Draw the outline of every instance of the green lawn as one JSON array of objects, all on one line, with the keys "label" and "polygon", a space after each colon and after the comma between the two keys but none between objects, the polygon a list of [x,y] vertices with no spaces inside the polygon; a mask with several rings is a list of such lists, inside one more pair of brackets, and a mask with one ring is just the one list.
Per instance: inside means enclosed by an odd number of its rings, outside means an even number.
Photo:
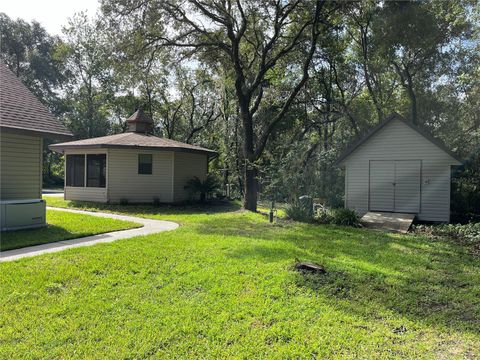
[{"label": "green lawn", "polygon": [[[262,215],[240,211],[235,204],[208,208],[117,206],[66,202],[62,199],[47,198],[48,205],[81,207],[176,221],[182,224],[178,230],[25,259],[0,265],[0,358],[227,358],[413,358],[477,358],[480,353],[480,275],[479,260],[462,247],[446,241],[432,241],[418,237],[376,233],[367,230],[282,222],[271,226]],[[328,274],[317,276],[300,274],[291,269],[296,258],[324,264]]]},{"label": "green lawn", "polygon": [[48,226],[43,228],[7,232],[0,235],[0,250],[3,251],[35,245],[82,237],[92,235],[114,231],[127,229],[142,226],[133,222],[123,221],[115,219],[103,218],[85,215],[52,210],[47,210],[47,220]]}]

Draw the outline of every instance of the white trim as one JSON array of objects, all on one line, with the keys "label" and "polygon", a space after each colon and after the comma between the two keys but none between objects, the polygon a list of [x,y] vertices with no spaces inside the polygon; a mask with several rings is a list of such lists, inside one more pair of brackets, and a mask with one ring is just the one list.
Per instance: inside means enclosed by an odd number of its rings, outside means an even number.
[{"label": "white trim", "polygon": [[40,176],[39,183],[39,191],[38,195],[40,199],[42,197],[43,179],[43,138],[40,138],[40,151],[39,172]]},{"label": "white trim", "polygon": [[348,200],[347,202],[348,196],[348,171],[346,167],[345,168],[345,178],[344,176],[345,180],[344,189],[345,194],[344,203],[344,207],[347,208]]},{"label": "white trim", "polygon": [[172,196],[171,201],[172,202],[176,201],[175,200],[175,175],[174,177],[175,169],[175,152],[172,152],[172,171],[171,169],[172,177],[172,183],[171,198]]},{"label": "white trim", "polygon": [[84,186],[82,187],[86,188],[87,186],[87,178],[88,180],[87,173],[88,168],[87,161],[87,154],[83,154],[84,158]]}]

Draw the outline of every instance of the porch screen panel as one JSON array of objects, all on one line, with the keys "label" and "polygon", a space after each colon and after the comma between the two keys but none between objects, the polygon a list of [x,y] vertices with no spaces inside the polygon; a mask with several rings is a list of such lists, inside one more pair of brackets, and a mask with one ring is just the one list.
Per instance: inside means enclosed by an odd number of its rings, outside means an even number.
[{"label": "porch screen panel", "polygon": [[66,155],[66,185],[76,187],[84,187],[85,163],[85,155]]},{"label": "porch screen panel", "polygon": [[106,154],[87,154],[87,187],[106,187]]}]

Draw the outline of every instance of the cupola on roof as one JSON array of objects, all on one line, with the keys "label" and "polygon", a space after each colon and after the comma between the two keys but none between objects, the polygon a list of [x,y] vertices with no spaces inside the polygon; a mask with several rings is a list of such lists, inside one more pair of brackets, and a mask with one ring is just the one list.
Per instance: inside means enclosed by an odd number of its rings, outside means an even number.
[{"label": "cupola on roof", "polygon": [[127,132],[146,133],[153,133],[153,120],[146,114],[145,114],[143,110],[139,109],[126,120],[127,124]]}]

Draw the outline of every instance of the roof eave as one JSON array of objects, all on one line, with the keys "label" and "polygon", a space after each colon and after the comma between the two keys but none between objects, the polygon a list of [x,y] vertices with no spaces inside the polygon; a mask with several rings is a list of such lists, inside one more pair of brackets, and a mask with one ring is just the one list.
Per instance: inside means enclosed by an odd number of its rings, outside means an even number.
[{"label": "roof eave", "polygon": [[114,148],[119,149],[135,149],[157,151],[189,152],[192,153],[203,153],[208,155],[214,157],[218,156],[218,153],[212,150],[204,149],[206,150],[198,149],[194,149],[174,147],[158,147],[150,146],[128,145],[122,145],[100,144],[72,145],[69,145],[68,144],[52,144],[48,147],[52,150],[59,152],[64,152],[65,150],[69,150],[96,149]]},{"label": "roof eave", "polygon": [[26,135],[36,136],[44,138],[49,138],[63,140],[67,140],[74,136],[70,131],[65,132],[45,131],[34,129],[8,126],[0,125],[0,131],[3,132]]}]

